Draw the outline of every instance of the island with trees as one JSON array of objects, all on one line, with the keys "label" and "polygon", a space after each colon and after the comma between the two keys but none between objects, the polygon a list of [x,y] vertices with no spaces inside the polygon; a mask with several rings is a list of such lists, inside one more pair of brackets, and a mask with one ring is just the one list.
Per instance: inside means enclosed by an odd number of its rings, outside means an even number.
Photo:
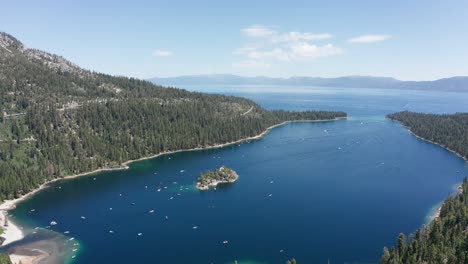
[{"label": "island with trees", "polygon": [[200,175],[201,176],[197,179],[196,186],[199,190],[209,190],[210,188],[214,188],[219,184],[224,184],[233,183],[237,181],[239,177],[239,176],[234,170],[224,166],[221,166],[220,168],[214,171],[208,171]]}]

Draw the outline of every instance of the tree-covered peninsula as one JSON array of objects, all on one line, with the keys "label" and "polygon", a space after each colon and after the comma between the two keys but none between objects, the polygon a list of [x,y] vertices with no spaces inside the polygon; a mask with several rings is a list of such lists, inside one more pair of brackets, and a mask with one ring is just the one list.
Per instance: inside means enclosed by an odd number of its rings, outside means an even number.
[{"label": "tree-covered peninsula", "polygon": [[214,171],[208,171],[204,173],[203,172],[197,180],[196,185],[196,187],[200,190],[207,190],[215,187],[219,184],[233,183],[237,181],[239,177],[239,176],[233,169],[223,166],[220,167],[220,168]]},{"label": "tree-covered peninsula", "polygon": [[388,115],[387,118],[401,123],[417,136],[442,146],[458,154],[468,160],[468,113],[446,114],[428,114],[405,111]]},{"label": "tree-covered peninsula", "polygon": [[285,121],[333,119],[347,117],[345,112],[319,111],[289,112],[285,111],[268,111],[250,100],[238,97],[193,92],[169,87],[162,87],[143,80],[108,75],[85,70],[59,56],[26,47],[13,36],[0,32],[0,123],[0,200],[11,199],[26,193],[49,180],[100,169],[121,167],[123,162],[170,151],[206,147],[238,140],[258,135],[270,127]]},{"label": "tree-covered peninsula", "polygon": [[[431,263],[468,263],[468,183],[465,178],[462,185],[459,189],[460,193],[458,195],[451,197],[444,202],[440,210],[440,215],[427,225],[408,237],[401,233],[392,249],[384,248],[384,253],[381,259],[381,264],[395,264],[414,263],[418,264]],[[409,112],[400,112],[388,116],[389,119],[397,121],[401,123],[417,136],[447,148],[457,153],[466,159],[468,155],[468,114],[464,113],[445,115],[426,114]]]}]

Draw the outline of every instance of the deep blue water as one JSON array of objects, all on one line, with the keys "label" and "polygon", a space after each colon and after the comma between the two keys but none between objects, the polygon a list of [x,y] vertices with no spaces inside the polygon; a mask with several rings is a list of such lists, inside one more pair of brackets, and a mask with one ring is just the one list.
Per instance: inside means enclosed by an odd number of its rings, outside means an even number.
[{"label": "deep blue water", "polygon": [[[32,227],[46,227],[53,220],[59,223],[50,229],[58,232],[71,231],[66,236],[75,238],[80,247],[70,245],[69,250],[79,248],[72,263],[137,263],[181,263],[233,263],[236,259],[243,263],[284,263],[287,258],[295,257],[301,263],[370,263],[377,263],[383,247],[393,244],[399,232],[411,233],[426,222],[434,207],[446,198],[468,172],[467,163],[446,150],[416,138],[398,124],[384,119],[385,114],[402,110],[444,113],[468,111],[468,94],[358,89],[317,89],[310,92],[257,93],[242,91],[227,91],[225,93],[249,97],[268,109],[277,108],[295,110],[318,109],[347,111],[350,116],[349,120],[318,123],[292,123],[274,129],[263,139],[219,149],[178,153],[132,164],[129,170],[109,172],[52,183],[48,188],[18,206],[12,213],[19,223]],[[239,181],[216,191],[200,192],[192,187],[200,172],[222,166],[226,165],[235,169],[240,176]]]}]

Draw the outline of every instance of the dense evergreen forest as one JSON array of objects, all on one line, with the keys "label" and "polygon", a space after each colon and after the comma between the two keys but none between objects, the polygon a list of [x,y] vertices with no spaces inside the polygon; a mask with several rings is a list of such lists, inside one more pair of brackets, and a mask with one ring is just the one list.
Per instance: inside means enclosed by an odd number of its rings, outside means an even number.
[{"label": "dense evergreen forest", "polygon": [[418,136],[441,145],[458,153],[466,159],[468,159],[468,113],[446,114],[442,115],[417,113],[405,111],[392,114],[387,116],[389,119],[397,121],[409,128],[409,130]]},{"label": "dense evergreen forest", "polygon": [[270,126],[289,120],[305,120],[332,119],[346,116],[345,112],[313,111],[298,112],[278,111],[268,111],[249,100],[237,97],[189,92],[181,89],[161,87],[138,79],[111,76],[84,70],[61,57],[37,50],[25,48],[23,44],[10,35],[0,32],[0,105],[2,113],[0,117],[0,201],[20,196],[48,180],[104,168],[119,167],[124,161],[136,159],[166,151],[204,147],[233,141],[259,134]]},{"label": "dense evergreen forest", "polygon": [[2,253],[0,253],[0,264],[12,264],[12,263],[8,254]]},{"label": "dense evergreen forest", "polygon": [[[468,181],[465,179],[460,189],[461,193],[446,200],[441,209],[439,217],[407,238],[404,234],[400,234],[394,247],[390,249],[384,248],[384,253],[381,259],[381,264],[432,263],[468,263]],[[400,112],[388,116],[388,118],[400,122],[411,130],[416,135],[434,142],[449,148],[457,152],[466,158],[468,155],[468,114],[439,115],[408,112]]]}]

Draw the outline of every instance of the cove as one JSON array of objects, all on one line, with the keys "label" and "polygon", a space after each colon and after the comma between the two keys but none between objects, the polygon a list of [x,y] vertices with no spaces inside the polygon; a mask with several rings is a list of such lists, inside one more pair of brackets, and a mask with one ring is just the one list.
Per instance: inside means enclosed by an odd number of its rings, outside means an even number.
[{"label": "cove", "polygon": [[[52,221],[59,223],[49,229],[59,235],[67,254],[76,255],[72,263],[165,263],[233,263],[235,259],[242,263],[284,263],[287,258],[295,257],[301,263],[370,263],[377,263],[383,247],[392,244],[399,232],[411,233],[423,224],[432,207],[445,199],[468,172],[465,162],[443,149],[414,137],[398,124],[384,119],[386,113],[407,108],[433,112],[452,112],[464,110],[463,96],[452,94],[435,95],[419,92],[398,95],[391,92],[379,93],[360,90],[353,93],[343,92],[336,94],[327,92],[295,94],[238,94],[252,98],[267,108],[345,110],[351,115],[351,119],[321,123],[291,123],[273,129],[264,138],[223,148],[177,153],[131,164],[128,170],[106,172],[53,183],[47,188],[20,204],[11,213],[15,221],[30,228],[26,240],[43,235],[44,231],[33,234],[36,226],[43,230]],[[236,170],[241,178],[234,184],[219,188],[215,191],[201,192],[194,188],[194,182],[201,172],[218,168],[224,164]]]}]

